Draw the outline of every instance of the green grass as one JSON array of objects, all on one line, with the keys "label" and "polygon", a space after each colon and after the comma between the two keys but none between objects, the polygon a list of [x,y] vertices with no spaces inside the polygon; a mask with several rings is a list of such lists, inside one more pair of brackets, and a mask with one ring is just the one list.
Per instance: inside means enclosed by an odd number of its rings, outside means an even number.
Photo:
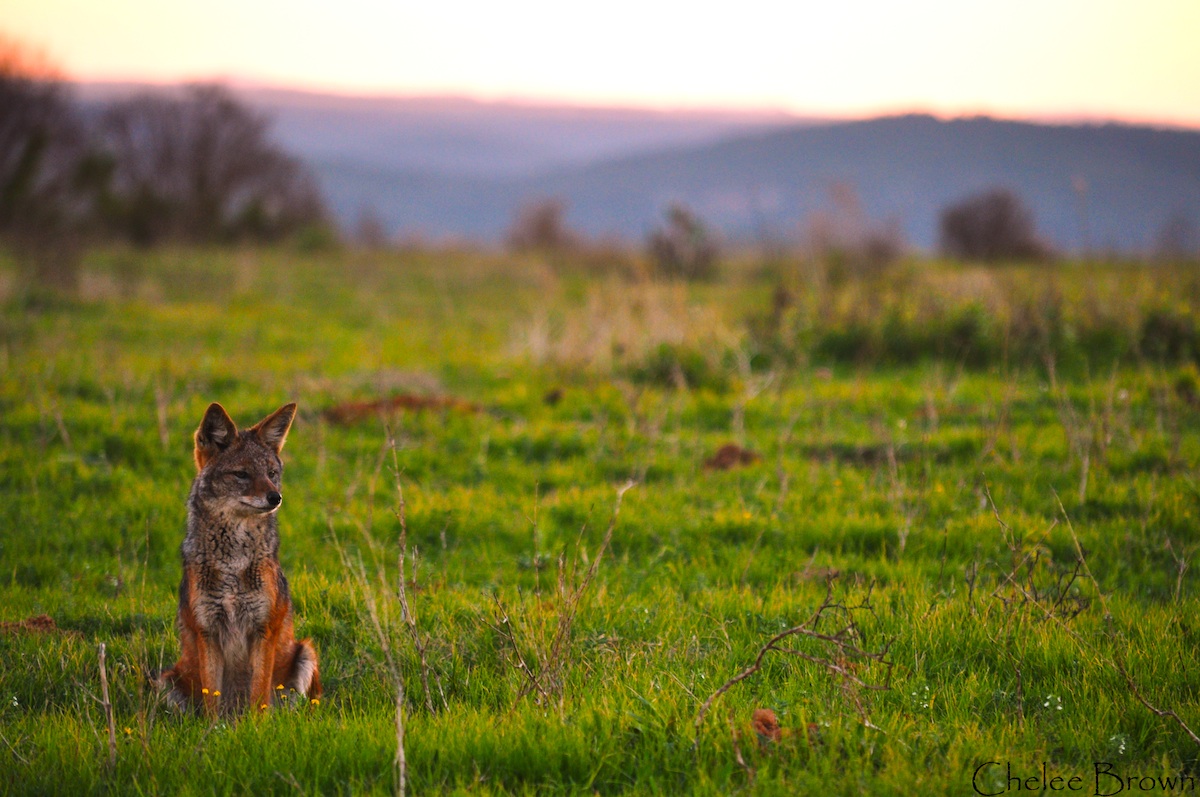
[{"label": "green grass", "polygon": [[[1057,271],[1055,319],[1113,318],[1119,347],[1081,335],[1021,358],[997,336],[982,359],[933,341],[900,358],[863,348],[833,358],[826,342],[855,317],[873,331],[871,283],[855,282],[804,295],[763,335],[774,282],[745,272],[706,286],[649,285],[557,272],[536,261],[467,253],[301,254],[277,250],[93,254],[77,298],[20,289],[10,263],[0,274],[0,621],[50,614],[58,632],[0,631],[0,792],[19,794],[194,794],[389,793],[394,789],[394,690],[367,604],[377,599],[406,686],[406,754],[413,793],[970,794],[976,767],[997,760],[1019,775],[1082,775],[1085,793],[1095,793],[1094,763],[1109,762],[1124,776],[1197,774],[1200,750],[1174,720],[1150,713],[1127,686],[1125,668],[1148,701],[1200,729],[1195,558],[1199,545],[1197,378],[1186,348],[1165,357],[1138,348],[1154,291],[1173,295],[1173,318],[1191,319],[1194,281],[1185,271]],[[292,585],[300,633],[315,639],[328,692],[322,701],[225,724],[171,713],[142,677],[178,655],[173,623],[191,463],[190,434],[214,399],[247,424],[292,399],[302,407],[287,444],[281,558]],[[716,701],[697,735],[700,704],[751,663],[766,640],[812,615],[834,573],[832,598],[855,610],[858,649],[888,652],[886,665],[849,657],[849,669],[881,691],[855,689],[821,665],[779,652]],[[548,653],[565,604],[557,576],[562,555],[569,589],[598,554],[620,486],[632,478],[611,539],[562,647],[558,687],[528,694],[518,655],[533,666]],[[481,410],[433,409],[342,426],[324,419],[323,408],[402,393],[460,397]],[[400,529],[391,432],[407,524],[409,599],[426,660],[430,713],[414,638],[375,572],[395,586]],[[929,263],[919,280],[976,307],[963,285],[992,281],[988,273]],[[110,766],[96,659],[105,642],[117,734],[117,760]],[[723,473],[702,463],[729,441],[757,451],[759,461]],[[789,735],[761,745],[749,727],[754,708],[771,708]],[[1037,296],[1044,275],[1012,269],[997,278],[1016,295]],[[904,329],[914,341],[930,318],[926,290]],[[818,639],[788,641],[811,657],[833,655]],[[898,287],[885,295],[892,321],[906,312]],[[1005,788],[992,767],[978,781],[984,792]],[[1109,297],[1102,313],[1087,303],[1099,291]]]}]

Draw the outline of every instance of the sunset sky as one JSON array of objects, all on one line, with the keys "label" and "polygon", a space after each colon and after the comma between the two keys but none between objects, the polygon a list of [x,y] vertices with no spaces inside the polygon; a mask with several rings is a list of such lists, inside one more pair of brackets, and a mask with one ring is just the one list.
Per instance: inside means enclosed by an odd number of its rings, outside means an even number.
[{"label": "sunset sky", "polygon": [[985,3],[968,0],[856,0],[822,3],[757,0],[718,4],[624,0],[585,4],[546,0],[395,2],[291,0],[208,0],[204,3],[146,0],[0,0],[0,31],[41,50],[72,79],[168,81],[219,78],[346,93],[436,94],[661,107],[751,107],[843,116],[914,110],[946,114],[989,113],[1006,116],[1111,118],[1200,126],[1200,0],[1013,0]]}]

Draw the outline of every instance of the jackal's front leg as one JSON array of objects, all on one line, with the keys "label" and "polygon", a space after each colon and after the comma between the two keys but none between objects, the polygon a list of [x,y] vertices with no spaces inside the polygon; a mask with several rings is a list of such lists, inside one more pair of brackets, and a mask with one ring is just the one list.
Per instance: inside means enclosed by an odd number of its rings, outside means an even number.
[{"label": "jackal's front leg", "polygon": [[216,717],[220,708],[221,689],[224,673],[224,660],[218,648],[201,632],[195,636],[196,651],[202,702],[205,714],[211,718]]},{"label": "jackal's front leg", "polygon": [[276,651],[277,636],[269,633],[266,637],[257,639],[252,645],[250,656],[252,670],[251,674],[250,707],[260,710],[265,710],[271,702],[272,694],[272,679],[274,670]]}]

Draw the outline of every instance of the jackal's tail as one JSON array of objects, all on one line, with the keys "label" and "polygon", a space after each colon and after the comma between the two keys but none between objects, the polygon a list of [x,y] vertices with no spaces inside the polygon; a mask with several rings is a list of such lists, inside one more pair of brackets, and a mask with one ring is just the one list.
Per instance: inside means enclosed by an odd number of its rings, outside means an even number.
[{"label": "jackal's tail", "polygon": [[292,651],[291,660],[287,666],[287,670],[282,682],[286,689],[293,690],[302,695],[314,699],[320,696],[322,692],[319,675],[318,658],[314,647],[309,639],[295,641]]}]

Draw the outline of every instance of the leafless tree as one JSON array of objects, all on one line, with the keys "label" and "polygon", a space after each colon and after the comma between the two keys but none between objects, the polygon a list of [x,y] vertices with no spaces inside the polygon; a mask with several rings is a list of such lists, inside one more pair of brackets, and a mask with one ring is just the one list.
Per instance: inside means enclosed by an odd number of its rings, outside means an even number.
[{"label": "leafless tree", "polygon": [[315,184],[301,164],[269,141],[267,120],[246,108],[225,88],[213,85],[191,85],[179,96],[147,93],[114,104],[103,113],[98,126],[99,143],[111,162],[108,222],[137,243],[146,244],[172,237],[195,241],[217,241],[243,238],[274,239],[324,219],[324,211]]},{"label": "leafless tree", "polygon": [[940,217],[940,246],[944,254],[951,257],[992,262],[1004,260],[1040,260],[1049,256],[1049,247],[1038,237],[1032,213],[1017,195],[1009,190],[1000,188],[974,195],[944,208]]}]

